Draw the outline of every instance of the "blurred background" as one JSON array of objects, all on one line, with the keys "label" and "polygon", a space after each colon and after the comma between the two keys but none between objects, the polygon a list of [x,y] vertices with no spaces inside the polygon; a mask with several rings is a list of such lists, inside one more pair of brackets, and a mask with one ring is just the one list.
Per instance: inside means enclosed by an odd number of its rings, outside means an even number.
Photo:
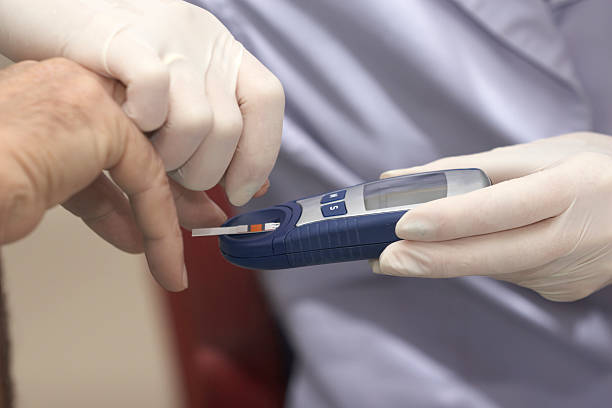
[{"label": "blurred background", "polygon": [[[90,232],[81,221],[59,207],[48,212],[39,227],[25,239],[2,248],[12,350],[12,368],[18,408],[91,407],[183,407],[183,394],[172,335],[162,294],[147,271],[142,257],[122,253]],[[0,55],[0,68],[10,62]]]}]

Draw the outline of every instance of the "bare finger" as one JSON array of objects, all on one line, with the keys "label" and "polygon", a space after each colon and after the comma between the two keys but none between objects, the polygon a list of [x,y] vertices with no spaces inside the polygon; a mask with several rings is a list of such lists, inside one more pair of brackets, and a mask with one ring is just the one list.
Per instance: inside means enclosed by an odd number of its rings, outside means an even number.
[{"label": "bare finger", "polygon": [[188,229],[217,226],[222,224],[227,218],[227,217],[221,208],[204,192],[190,190],[183,187],[171,179],[170,184],[177,210],[180,223],[183,228]]},{"label": "bare finger", "polygon": [[120,249],[132,253],[139,253],[144,250],[142,235],[134,219],[129,203],[121,192],[105,175],[101,174],[92,184],[70,198],[62,204],[66,209],[82,219],[91,229],[104,239]]}]

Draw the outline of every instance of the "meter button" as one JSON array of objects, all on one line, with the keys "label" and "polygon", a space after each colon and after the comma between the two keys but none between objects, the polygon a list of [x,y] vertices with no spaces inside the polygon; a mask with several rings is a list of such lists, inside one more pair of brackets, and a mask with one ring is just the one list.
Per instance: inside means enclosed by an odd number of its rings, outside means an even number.
[{"label": "meter button", "polygon": [[347,213],[346,207],[344,202],[334,202],[336,203],[332,203],[321,206],[321,210],[324,217],[330,217],[343,215]]},{"label": "meter button", "polygon": [[320,203],[323,204],[327,203],[344,199],[346,194],[346,190],[341,190],[339,191],[333,192],[322,196]]}]

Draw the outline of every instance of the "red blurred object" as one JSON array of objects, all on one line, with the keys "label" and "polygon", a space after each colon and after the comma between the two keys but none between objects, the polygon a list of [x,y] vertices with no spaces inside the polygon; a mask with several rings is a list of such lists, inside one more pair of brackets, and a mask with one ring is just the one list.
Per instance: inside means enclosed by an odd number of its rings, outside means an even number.
[{"label": "red blurred object", "polygon": [[[192,237],[184,230],[185,257],[189,278],[189,289],[181,293],[167,295],[187,396],[188,407],[193,408],[247,407],[252,408],[274,408],[283,406],[287,377],[283,345],[279,330],[271,314],[254,272],[231,265],[220,254],[216,237]],[[222,190],[217,187],[208,193],[229,215],[230,206]]]}]

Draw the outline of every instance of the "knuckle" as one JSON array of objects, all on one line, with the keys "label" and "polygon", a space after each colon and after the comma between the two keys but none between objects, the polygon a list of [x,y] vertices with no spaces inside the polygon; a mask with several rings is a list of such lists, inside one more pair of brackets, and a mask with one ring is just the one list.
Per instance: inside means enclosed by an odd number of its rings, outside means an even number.
[{"label": "knuckle", "polygon": [[[13,241],[22,237],[30,231],[36,224],[40,218],[44,210],[40,201],[36,199],[32,183],[28,176],[18,174],[18,176],[4,177],[0,178],[0,189],[3,197],[0,201],[0,244]],[[14,175],[11,171],[6,173]]]},{"label": "knuckle", "polygon": [[216,115],[214,118],[214,132],[216,136],[221,141],[227,140],[228,143],[234,143],[237,138],[241,135],[243,128],[243,123],[241,115],[238,113],[234,113],[221,117]]},{"label": "knuckle", "polygon": [[146,87],[152,87],[156,89],[163,88],[169,88],[170,82],[170,73],[168,67],[160,61],[156,64],[143,64],[139,69],[137,77],[138,81],[142,83]]},{"label": "knuckle", "polygon": [[11,212],[16,209],[28,207],[29,203],[33,201],[32,186],[27,177],[3,177],[0,181],[0,185],[3,191],[3,198],[1,202],[3,205],[0,210],[0,219],[6,219],[6,216],[10,216]]},{"label": "knuckle", "polygon": [[435,257],[437,256],[431,256],[427,251],[412,251],[411,258],[413,261],[413,265],[409,265],[409,268],[413,268],[415,273],[424,275],[430,277],[444,277],[448,276],[448,263],[443,256]]},{"label": "knuckle", "polygon": [[152,185],[160,187],[165,187],[169,185],[168,179],[165,172],[164,164],[161,158],[152,147],[148,146],[144,149],[133,149],[139,151],[143,155],[142,162],[146,163],[150,163],[149,171],[153,178]]},{"label": "knuckle", "polygon": [[271,104],[275,106],[284,106],[285,100],[285,94],[284,89],[281,82],[277,77],[270,73],[270,74],[265,76],[263,80],[258,83],[256,90],[256,92],[261,100],[266,103]]},{"label": "knuckle", "polygon": [[15,63],[11,66],[9,66],[10,68],[18,70],[25,69],[38,66],[38,65],[42,63],[36,61],[30,60],[26,60],[18,62]]},{"label": "knuckle", "polygon": [[48,59],[41,62],[41,66],[46,69],[51,70],[58,72],[74,73],[79,72],[84,70],[79,64],[69,59],[62,57],[53,57],[55,58]]},{"label": "knuckle", "polygon": [[[441,272],[444,277],[454,276],[486,275],[496,272],[490,265],[490,260],[470,251],[466,251],[457,257],[455,262],[453,264],[448,260],[441,259]],[[442,253],[446,253],[448,251],[441,251]]]},{"label": "knuckle", "polygon": [[55,98],[60,102],[66,103],[78,107],[87,107],[95,104],[99,104],[101,99],[105,96],[105,92],[100,82],[96,79],[96,75],[75,63],[61,58],[45,61],[47,71],[50,70],[54,80],[57,81],[56,86]]},{"label": "knuckle", "polygon": [[214,122],[214,116],[209,106],[203,104],[199,106],[193,106],[189,109],[185,109],[176,120],[176,123],[172,125],[179,132],[185,135],[194,136],[198,136],[201,138],[208,134],[212,127]]},{"label": "knuckle", "polygon": [[85,73],[75,78],[76,83],[75,83],[71,94],[76,98],[77,102],[81,105],[90,106],[94,104],[98,104],[106,95],[105,91],[101,84],[97,81],[93,75],[85,74]]}]

